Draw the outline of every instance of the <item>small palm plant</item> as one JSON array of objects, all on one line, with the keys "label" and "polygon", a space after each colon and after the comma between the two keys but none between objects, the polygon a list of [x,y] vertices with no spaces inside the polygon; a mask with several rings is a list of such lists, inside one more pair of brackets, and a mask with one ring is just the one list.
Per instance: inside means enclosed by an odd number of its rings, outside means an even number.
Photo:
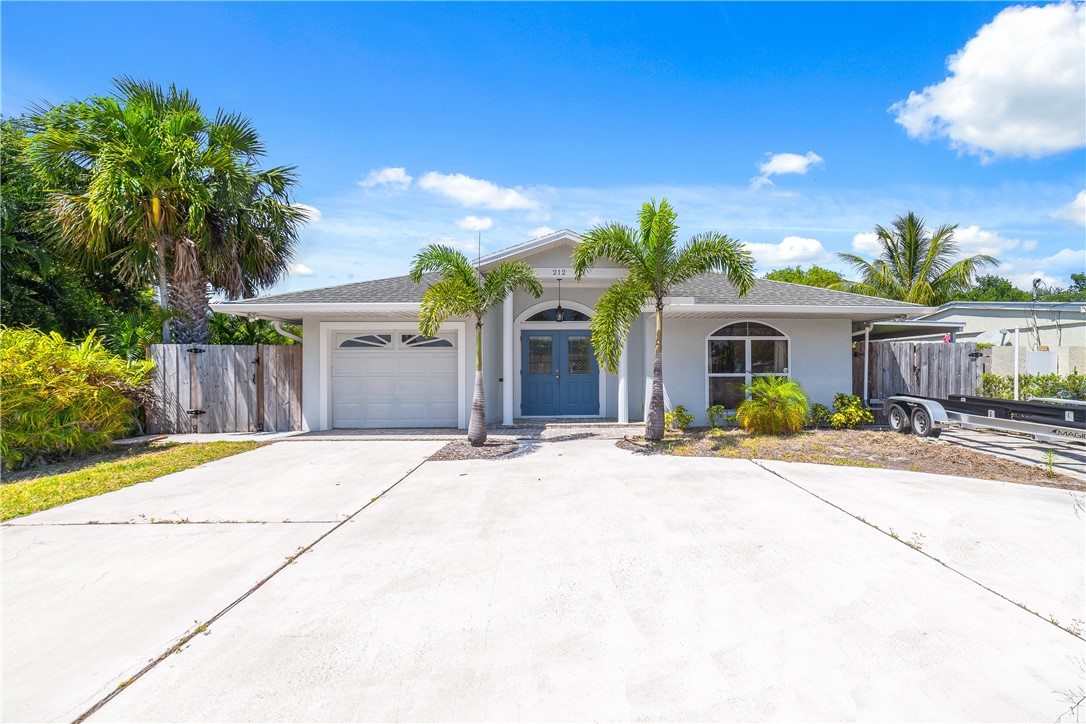
[{"label": "small palm plant", "polygon": [[742,403],[737,410],[737,419],[740,425],[749,432],[760,434],[793,434],[803,429],[809,406],[806,395],[798,383],[786,377],[770,376],[756,377],[748,388],[750,398]]},{"label": "small palm plant", "polygon": [[445,320],[451,317],[474,317],[476,332],[476,370],[468,439],[473,446],[481,446],[486,442],[487,434],[482,367],[482,338],[483,318],[488,311],[499,305],[516,289],[526,290],[538,298],[544,291],[531,265],[519,260],[502,262],[484,274],[472,266],[464,254],[448,246],[431,244],[416,255],[409,277],[417,284],[421,283],[425,273],[436,272],[442,277],[431,284],[424,294],[419,315],[419,331],[426,336],[436,336]]},{"label": "small palm plant", "polygon": [[625,268],[627,275],[604,291],[597,303],[590,326],[593,344],[600,366],[616,374],[626,337],[647,303],[654,303],[656,327],[651,394],[645,421],[647,440],[662,440],[665,430],[662,369],[664,300],[674,287],[699,275],[714,272],[722,273],[737,289],[739,296],[745,295],[754,285],[754,259],[740,242],[718,232],[709,231],[696,234],[681,246],[678,241],[677,214],[665,198],[657,205],[656,200],[643,204],[636,228],[612,222],[594,227],[583,235],[583,242],[574,249],[572,263],[578,281],[603,257]]}]

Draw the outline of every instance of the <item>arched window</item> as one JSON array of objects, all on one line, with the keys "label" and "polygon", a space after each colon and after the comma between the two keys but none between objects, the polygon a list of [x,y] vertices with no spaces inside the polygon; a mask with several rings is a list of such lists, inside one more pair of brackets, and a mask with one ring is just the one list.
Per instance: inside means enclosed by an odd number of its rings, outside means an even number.
[{"label": "arched window", "polygon": [[709,405],[721,405],[734,411],[745,398],[745,386],[749,385],[755,376],[789,375],[789,342],[786,336],[774,327],[758,322],[739,322],[724,326],[709,336],[707,342],[708,396]]},{"label": "arched window", "polygon": [[[537,312],[526,319],[527,322],[556,322],[557,306]],[[563,308],[563,321],[568,322],[580,322],[589,321],[590,317],[582,312],[576,310]]]}]

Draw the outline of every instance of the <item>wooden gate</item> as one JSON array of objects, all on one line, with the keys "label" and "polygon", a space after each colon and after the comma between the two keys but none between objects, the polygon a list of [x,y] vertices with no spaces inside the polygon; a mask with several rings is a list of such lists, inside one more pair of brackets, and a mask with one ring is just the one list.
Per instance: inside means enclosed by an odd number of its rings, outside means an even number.
[{"label": "wooden gate", "polygon": [[152,433],[203,433],[301,430],[301,407],[302,347],[298,345],[151,345],[148,356],[155,362],[154,387],[156,402],[148,412],[148,431]]},{"label": "wooden gate", "polygon": [[[982,367],[981,354],[973,343],[871,342],[869,356],[869,399],[884,399],[888,396],[906,394],[943,398],[952,395],[975,395],[980,387]],[[862,342],[857,342],[853,354],[853,393],[862,396],[864,355]]]}]

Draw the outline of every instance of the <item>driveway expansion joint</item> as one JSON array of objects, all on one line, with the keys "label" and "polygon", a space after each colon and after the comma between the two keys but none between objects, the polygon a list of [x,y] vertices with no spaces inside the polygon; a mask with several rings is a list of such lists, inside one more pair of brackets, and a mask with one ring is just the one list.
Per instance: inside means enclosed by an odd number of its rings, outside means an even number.
[{"label": "driveway expansion joint", "polygon": [[834,508],[865,525],[937,563],[945,568],[1022,610],[1080,640],[1086,641],[1081,632],[1077,633],[1045,617],[1039,613],[997,591],[918,547],[883,529],[860,516],[849,511],[812,491],[782,474],[762,464],[759,460],[751,459],[750,462],[763,470],[768,472],[822,502]]},{"label": "driveway expansion joint", "polygon": [[312,524],[339,523],[349,519],[345,518],[322,520],[212,520],[164,519],[115,521],[99,521],[28,523],[16,522],[5,522],[1,527],[21,527],[25,528],[38,527],[42,528],[55,527],[104,526],[172,525],[221,525]]},{"label": "driveway expansion joint", "polygon": [[294,563],[303,555],[312,550],[315,546],[383,497],[419,469],[427,461],[424,459],[412,467],[382,492],[368,501],[360,508],[342,520],[334,521],[336,524],[313,541],[301,547],[271,572],[230,603],[204,622],[198,624],[184,634],[171,646],[157,657],[151,660],[131,677],[117,685],[113,690],[73,720],[72,724],[80,724],[110,702],[119,694],[145,675],[170,656],[181,651],[197,635],[208,632],[209,627],[240,604],[283,570]]}]

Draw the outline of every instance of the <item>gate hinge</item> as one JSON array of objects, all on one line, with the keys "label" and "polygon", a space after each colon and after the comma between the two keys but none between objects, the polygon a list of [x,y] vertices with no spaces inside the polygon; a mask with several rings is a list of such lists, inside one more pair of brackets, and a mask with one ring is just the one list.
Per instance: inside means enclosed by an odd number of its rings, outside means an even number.
[{"label": "gate hinge", "polygon": [[191,410],[187,410],[186,413],[191,416],[197,416],[201,415],[206,414],[206,411],[201,409],[193,409]]},{"label": "gate hinge", "polygon": [[979,351],[975,351],[968,354],[969,357],[973,358],[977,358],[981,357],[985,354],[984,353]]},{"label": "gate hinge", "polygon": [[195,347],[191,347],[186,350],[187,352],[192,353],[198,354],[199,353],[204,353],[206,350]]}]

